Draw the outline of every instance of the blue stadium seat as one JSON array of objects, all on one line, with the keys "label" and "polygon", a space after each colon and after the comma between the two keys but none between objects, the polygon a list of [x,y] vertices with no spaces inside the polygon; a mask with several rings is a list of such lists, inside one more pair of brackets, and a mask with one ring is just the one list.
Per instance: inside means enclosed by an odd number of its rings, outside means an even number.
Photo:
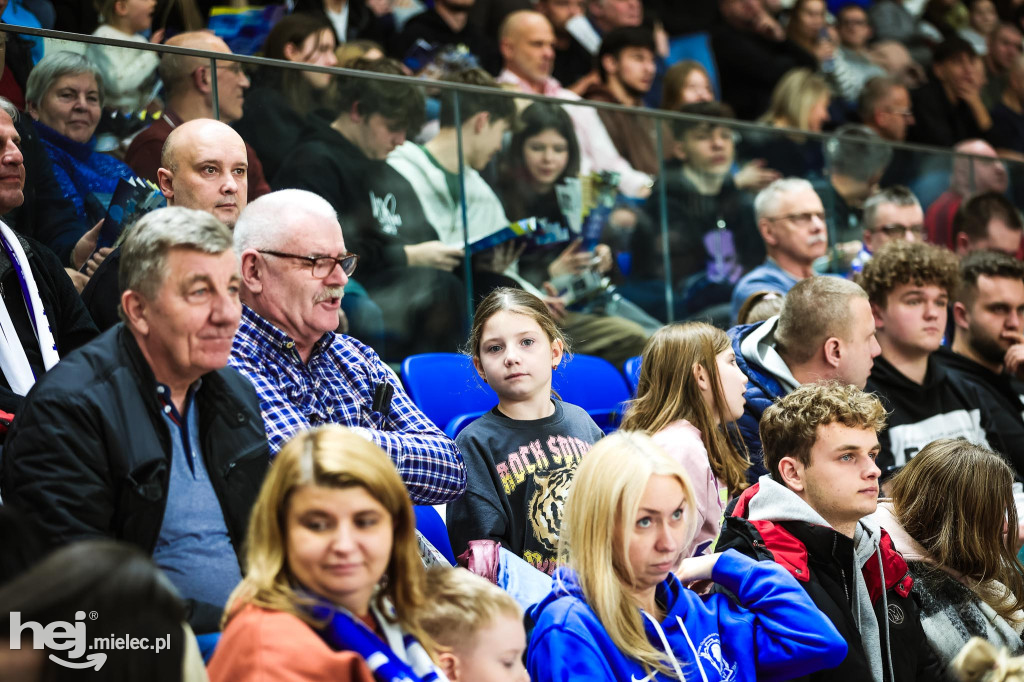
[{"label": "blue stadium seat", "polygon": [[442,553],[453,566],[457,564],[450,542],[446,526],[438,511],[434,507],[425,505],[413,505],[416,518],[416,528],[434,547]]},{"label": "blue stadium seat", "polygon": [[470,358],[464,355],[452,353],[430,353],[406,357],[401,366],[401,378],[406,389],[413,401],[436,426],[446,432],[450,423],[458,417],[471,414],[477,416],[494,407],[498,401],[496,394],[479,378]]},{"label": "blue stadium seat", "polygon": [[623,376],[616,367],[604,359],[593,356],[576,354],[568,361],[563,361],[553,375],[552,381],[553,387],[563,401],[582,407],[607,434],[616,429],[622,412],[622,403],[630,399],[629,389]]},{"label": "blue stadium seat", "polygon": [[637,356],[627,359],[623,367],[623,371],[631,396],[635,397],[637,389],[641,366],[641,356]]}]

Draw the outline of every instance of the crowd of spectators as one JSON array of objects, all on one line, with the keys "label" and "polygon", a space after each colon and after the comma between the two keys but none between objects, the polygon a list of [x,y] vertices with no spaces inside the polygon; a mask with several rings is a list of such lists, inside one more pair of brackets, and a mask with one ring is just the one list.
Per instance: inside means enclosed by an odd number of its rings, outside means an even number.
[{"label": "crowd of spectators", "polygon": [[[253,42],[200,0],[97,0],[93,13],[59,0],[0,0],[0,22],[96,35],[104,44],[0,32],[0,623],[0,679],[60,679],[61,667],[107,666],[109,680],[478,680],[1005,680],[1024,654],[1024,230],[1024,5],[1008,0],[518,0],[298,0],[258,15],[259,67],[231,58]],[[460,350],[496,402],[456,435],[431,422],[395,372],[407,356]],[[558,396],[552,382],[576,352],[636,370],[634,395],[607,424]],[[48,621],[85,630],[85,612],[108,633],[152,637],[171,653],[94,654],[95,645],[38,647]]]}]

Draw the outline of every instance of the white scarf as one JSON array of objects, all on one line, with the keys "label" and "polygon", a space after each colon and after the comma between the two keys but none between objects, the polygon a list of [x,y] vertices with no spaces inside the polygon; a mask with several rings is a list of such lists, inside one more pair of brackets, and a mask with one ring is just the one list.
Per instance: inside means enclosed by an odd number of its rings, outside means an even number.
[{"label": "white scarf", "polygon": [[[28,296],[27,304],[30,310],[45,369],[49,370],[60,361],[53,335],[26,255],[16,234],[4,222],[0,220],[0,237],[13,254],[14,260],[12,267],[23,276],[27,291],[22,289],[21,293]],[[25,396],[36,380],[6,305],[0,305],[0,367],[14,394]],[[19,289],[22,281],[19,277]]]}]

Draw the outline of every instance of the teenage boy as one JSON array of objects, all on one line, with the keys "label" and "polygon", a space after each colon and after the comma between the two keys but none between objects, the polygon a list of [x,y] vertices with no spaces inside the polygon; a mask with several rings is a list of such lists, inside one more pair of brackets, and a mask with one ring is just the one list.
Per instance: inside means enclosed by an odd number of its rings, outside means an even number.
[{"label": "teenage boy", "polygon": [[759,560],[773,560],[787,568],[846,639],[849,653],[841,666],[811,675],[809,680],[896,682],[939,679],[942,671],[924,635],[907,565],[884,530],[867,517],[876,510],[880,471],[875,462],[880,448],[876,434],[885,427],[885,409],[877,398],[850,385],[824,382],[802,385],[765,410],[760,425],[765,463],[770,473],[742,493],[727,513],[716,550],[735,549]]},{"label": "teenage boy", "polygon": [[901,466],[934,439],[963,437],[976,444],[989,445],[985,429],[989,421],[987,407],[973,399],[974,391],[940,367],[933,356],[941,345],[946,325],[948,303],[959,282],[959,264],[955,255],[945,248],[920,242],[912,243],[897,240],[887,244],[864,267],[859,282],[868,294],[876,326],[876,336],[882,353],[876,360],[865,389],[879,396],[889,413],[889,428],[878,435],[882,449],[877,463],[880,467]]}]

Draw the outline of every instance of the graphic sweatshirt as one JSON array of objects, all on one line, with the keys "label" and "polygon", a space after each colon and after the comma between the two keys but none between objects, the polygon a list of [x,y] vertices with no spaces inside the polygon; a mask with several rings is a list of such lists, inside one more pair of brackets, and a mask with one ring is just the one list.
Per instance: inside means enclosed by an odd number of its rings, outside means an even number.
[{"label": "graphic sweatshirt", "polygon": [[501,413],[496,407],[466,427],[456,439],[467,468],[467,490],[463,497],[447,506],[447,525],[452,547],[456,555],[464,552],[470,540],[489,539],[497,541],[541,571],[551,574],[555,569],[562,510],[576,466],[603,433],[586,412],[577,406],[554,400],[554,414],[538,420],[514,420]]}]

